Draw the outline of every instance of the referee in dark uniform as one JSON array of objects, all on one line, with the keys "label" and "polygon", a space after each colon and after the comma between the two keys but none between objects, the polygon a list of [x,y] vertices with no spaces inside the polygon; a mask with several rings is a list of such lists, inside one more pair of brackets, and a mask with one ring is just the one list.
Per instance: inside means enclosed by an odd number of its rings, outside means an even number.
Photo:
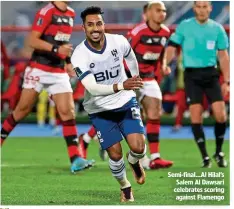
[{"label": "referee in dark uniform", "polygon": [[[202,114],[203,110],[202,103],[202,99],[204,94],[206,95],[211,105],[214,117],[216,121],[214,129],[216,140],[216,150],[214,156],[213,156],[219,167],[226,167],[227,165],[222,148],[226,127],[226,123],[227,117],[223,97],[229,93],[230,71],[230,63],[229,56],[227,51],[228,47],[228,38],[223,27],[218,23],[208,18],[212,10],[211,2],[207,1],[195,1],[193,8],[195,13],[195,17],[182,21],[178,26],[175,32],[170,39],[165,53],[164,62],[162,69],[164,71],[170,71],[170,68],[166,65],[171,62],[175,54],[177,46],[181,46],[183,55],[183,63],[185,70],[184,74],[185,88],[187,101],[190,105],[189,108],[191,115],[192,130],[193,134],[202,156],[203,160],[203,167],[211,167],[211,162],[206,149],[205,137],[202,125]],[[219,80],[219,74],[216,68],[217,62],[217,55],[219,60],[220,65],[224,78],[224,83],[220,87]]]}]

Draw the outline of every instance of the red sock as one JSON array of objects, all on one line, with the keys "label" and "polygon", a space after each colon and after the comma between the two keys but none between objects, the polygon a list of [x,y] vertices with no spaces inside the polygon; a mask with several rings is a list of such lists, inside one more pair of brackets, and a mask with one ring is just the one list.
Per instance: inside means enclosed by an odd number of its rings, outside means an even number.
[{"label": "red sock", "polygon": [[68,151],[69,157],[71,162],[73,162],[76,158],[81,156],[78,150],[78,143],[77,130],[76,126],[75,121],[73,118],[72,120],[64,121],[62,121],[63,129],[63,134],[67,144]]},{"label": "red sock", "polygon": [[91,127],[88,132],[88,135],[92,138],[94,138],[95,134],[96,136],[96,131],[94,127],[95,126],[91,126]]},{"label": "red sock", "polygon": [[17,124],[17,123],[14,118],[13,115],[13,114],[9,115],[8,117],[3,123],[1,131],[1,146],[2,146],[5,140]]},{"label": "red sock", "polygon": [[160,124],[160,120],[148,120],[146,126],[147,132],[147,136],[149,144],[149,149],[151,154],[158,153],[159,153],[159,140]]}]

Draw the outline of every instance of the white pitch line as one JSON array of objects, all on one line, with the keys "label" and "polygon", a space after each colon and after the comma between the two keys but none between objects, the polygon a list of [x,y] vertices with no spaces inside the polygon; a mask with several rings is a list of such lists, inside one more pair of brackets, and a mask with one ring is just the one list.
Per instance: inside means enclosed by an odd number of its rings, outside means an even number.
[{"label": "white pitch line", "polygon": [[5,164],[1,164],[1,167],[33,167],[36,166],[34,167],[39,166],[44,166],[41,164],[9,164],[3,163]]}]

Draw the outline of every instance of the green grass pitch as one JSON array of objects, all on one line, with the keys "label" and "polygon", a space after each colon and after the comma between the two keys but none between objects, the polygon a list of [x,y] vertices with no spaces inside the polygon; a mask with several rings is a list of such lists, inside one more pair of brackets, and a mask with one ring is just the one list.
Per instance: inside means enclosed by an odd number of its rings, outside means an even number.
[{"label": "green grass pitch", "polygon": [[[120,203],[120,194],[119,185],[112,176],[108,166],[108,161],[101,161],[98,154],[98,143],[92,142],[89,148],[89,158],[96,159],[96,167],[82,171],[74,175],[69,172],[70,166],[64,141],[62,137],[48,138],[22,138],[10,137],[6,142],[2,148],[1,185],[2,192],[1,197],[1,205],[118,205],[127,203]],[[145,185],[137,185],[134,180],[130,169],[126,162],[127,171],[127,175],[131,183],[134,192],[135,202],[126,204],[137,205],[229,205],[230,201],[230,193],[229,168],[218,168],[214,161],[211,169],[201,169],[201,158],[195,143],[193,140],[161,140],[161,151],[162,157],[174,161],[174,167],[167,169],[150,171],[146,171],[147,178]],[[176,194],[172,191],[176,186],[176,178],[168,178],[168,172],[195,172],[207,171],[224,172],[225,176],[224,180],[225,198],[223,201],[200,201],[194,200],[180,201],[176,201]],[[212,156],[215,148],[215,141],[208,140],[207,145],[210,156]],[[229,159],[229,141],[225,141],[224,150],[227,159]],[[123,141],[124,152],[126,153],[127,149],[127,145]],[[186,193],[180,193],[179,195],[186,195]]]}]

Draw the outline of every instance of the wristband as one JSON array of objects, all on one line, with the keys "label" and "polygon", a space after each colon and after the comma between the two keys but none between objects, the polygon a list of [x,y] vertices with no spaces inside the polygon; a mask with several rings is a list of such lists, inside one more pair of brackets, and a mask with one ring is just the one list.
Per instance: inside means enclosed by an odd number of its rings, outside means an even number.
[{"label": "wristband", "polygon": [[117,86],[118,91],[124,90],[124,88],[123,83],[118,83]]},{"label": "wristband", "polygon": [[67,64],[71,64],[71,57],[66,57],[65,61],[66,61]]},{"label": "wristband", "polygon": [[51,51],[56,54],[57,53],[58,53],[59,46],[55,45],[54,44]]}]

